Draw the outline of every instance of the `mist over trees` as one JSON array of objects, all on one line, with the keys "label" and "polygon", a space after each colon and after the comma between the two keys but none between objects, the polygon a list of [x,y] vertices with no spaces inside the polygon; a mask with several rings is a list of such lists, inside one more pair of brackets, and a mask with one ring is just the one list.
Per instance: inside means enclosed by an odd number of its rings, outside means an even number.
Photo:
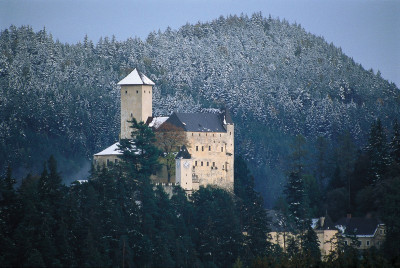
[{"label": "mist over trees", "polygon": [[[153,91],[154,115],[164,115],[176,111],[185,112],[226,105],[230,110],[236,126],[236,152],[247,160],[255,178],[255,186],[263,195],[266,205],[271,207],[285,186],[287,166],[293,138],[301,134],[306,140],[305,146],[311,152],[304,168],[307,174],[317,174],[319,183],[326,184],[335,177],[336,151],[345,132],[358,148],[367,144],[371,123],[380,118],[383,129],[390,129],[394,118],[399,118],[399,91],[394,84],[388,83],[372,70],[366,70],[332,44],[328,44],[323,38],[308,33],[298,25],[259,14],[221,17],[211,22],[185,25],[178,29],[150,33],[145,41],[135,37],[121,42],[107,36],[94,43],[86,37],[78,44],[66,44],[55,41],[45,29],[35,33],[29,26],[17,28],[13,26],[0,33],[0,168],[4,173],[9,163],[13,167],[14,173],[20,177],[29,171],[40,172],[43,163],[52,153],[58,161],[62,174],[70,176],[82,167],[82,161],[117,140],[119,129],[119,87],[115,84],[135,66],[157,83]],[[316,150],[320,152],[319,165],[314,165],[312,156]],[[312,147],[316,140],[320,141],[319,149]],[[325,165],[324,169],[314,170]]]}]

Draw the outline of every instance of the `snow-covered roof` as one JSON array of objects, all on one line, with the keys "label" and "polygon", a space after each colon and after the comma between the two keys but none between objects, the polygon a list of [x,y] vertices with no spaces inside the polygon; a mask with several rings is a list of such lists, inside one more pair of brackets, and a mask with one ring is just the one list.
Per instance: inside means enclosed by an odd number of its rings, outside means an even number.
[{"label": "snow-covered roof", "polygon": [[152,121],[149,123],[149,127],[154,127],[156,129],[168,119],[170,117],[166,116],[168,117],[154,117]]},{"label": "snow-covered roof", "polygon": [[315,229],[319,220],[319,218],[312,218],[311,225],[312,229]]},{"label": "snow-covered roof", "polygon": [[118,142],[114,144],[102,151],[96,154],[95,155],[95,156],[110,155],[122,155],[122,153],[119,149],[118,151],[119,142]]},{"label": "snow-covered roof", "polygon": [[142,73],[137,71],[136,67],[132,72],[119,82],[118,85],[154,85],[156,84]]}]

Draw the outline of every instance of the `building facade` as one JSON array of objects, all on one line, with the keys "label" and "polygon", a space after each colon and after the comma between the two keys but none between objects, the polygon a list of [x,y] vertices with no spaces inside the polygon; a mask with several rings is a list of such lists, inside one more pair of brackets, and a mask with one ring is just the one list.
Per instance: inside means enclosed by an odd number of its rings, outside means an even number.
[{"label": "building facade", "polygon": [[340,233],[343,238],[346,245],[352,245],[352,241],[355,237],[358,242],[357,249],[361,250],[368,249],[372,247],[380,248],[382,246],[386,236],[386,228],[384,224],[377,219],[368,217],[364,218],[358,217],[352,217],[350,213],[349,215],[338,220],[335,224],[336,228],[340,231]]}]

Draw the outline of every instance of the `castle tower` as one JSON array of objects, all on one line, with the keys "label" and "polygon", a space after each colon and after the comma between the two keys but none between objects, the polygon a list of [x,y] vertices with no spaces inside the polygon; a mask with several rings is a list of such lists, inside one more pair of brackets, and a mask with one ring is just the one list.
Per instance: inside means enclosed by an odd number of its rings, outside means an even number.
[{"label": "castle tower", "polygon": [[226,109],[223,112],[223,123],[226,130],[225,145],[226,143],[226,161],[225,165],[226,173],[226,180],[228,185],[234,186],[234,124],[228,109],[224,108]]},{"label": "castle tower", "polygon": [[192,161],[191,156],[188,151],[185,145],[183,145],[176,157],[175,159],[176,163],[176,183],[180,185],[183,189],[187,191],[192,191],[193,189],[192,174]]},{"label": "castle tower", "polygon": [[142,121],[147,122],[148,117],[152,117],[152,94],[154,82],[152,81],[142,73],[138,72],[136,67],[131,73],[118,83],[121,87],[121,118],[120,139],[127,139],[131,138],[131,134],[130,123],[128,122],[134,118],[139,122]]}]

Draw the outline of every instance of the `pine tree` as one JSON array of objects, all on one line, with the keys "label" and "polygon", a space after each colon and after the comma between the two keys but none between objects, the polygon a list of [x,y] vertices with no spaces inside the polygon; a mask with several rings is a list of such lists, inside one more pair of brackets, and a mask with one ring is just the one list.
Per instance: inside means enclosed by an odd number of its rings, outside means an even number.
[{"label": "pine tree", "polygon": [[12,177],[12,171],[9,166],[5,177],[0,179],[0,248],[2,249],[0,252],[0,263],[6,266],[12,266],[13,261],[15,261],[16,256],[15,252],[16,252],[15,244],[13,240],[13,236],[16,228],[20,222],[21,216],[20,201],[14,188],[16,181]]},{"label": "pine tree", "polygon": [[291,171],[286,185],[284,191],[289,208],[289,215],[291,219],[295,223],[297,230],[303,230],[306,228],[308,220],[308,207],[306,203],[306,199],[304,185],[304,181],[302,177],[297,173]]},{"label": "pine tree", "polygon": [[366,148],[370,163],[369,172],[369,184],[375,184],[379,181],[382,180],[387,170],[388,162],[388,157],[387,142],[385,133],[380,120],[379,119],[372,124],[369,138],[367,148]]},{"label": "pine tree", "polygon": [[242,236],[240,228],[238,216],[236,215],[233,201],[230,195],[224,190],[207,186],[206,188],[202,187],[192,195],[195,210],[194,215],[194,224],[198,231],[195,241],[196,247],[199,253],[199,257],[203,264],[211,265],[219,267],[227,267],[233,265],[242,248]]},{"label": "pine tree", "polygon": [[399,124],[397,120],[396,119],[393,125],[393,135],[389,145],[390,161],[389,160],[388,176],[393,178],[394,177],[400,176],[400,128]]},{"label": "pine tree", "polygon": [[235,160],[235,185],[234,189],[236,195],[239,199],[236,204],[239,209],[239,214],[241,218],[242,231],[246,233],[244,237],[245,243],[249,248],[251,255],[244,256],[244,260],[249,263],[251,259],[268,255],[271,253],[271,245],[267,240],[269,228],[268,225],[268,220],[265,208],[263,206],[263,199],[254,189],[254,177],[251,175],[246,163],[239,155]]},{"label": "pine tree", "polygon": [[132,124],[132,131],[131,135],[132,139],[125,139],[121,140],[119,148],[123,153],[121,157],[123,161],[126,170],[132,178],[139,179],[140,181],[149,179],[152,172],[158,168],[158,159],[160,152],[155,145],[155,135],[151,129],[143,122],[137,122],[134,117],[131,122]]},{"label": "pine tree", "polygon": [[303,267],[318,267],[321,261],[321,253],[319,247],[319,241],[317,235],[310,225],[308,225],[306,232],[302,235],[301,242],[301,249],[304,263]]},{"label": "pine tree", "polygon": [[393,127],[393,135],[392,139],[390,143],[390,154],[392,161],[400,165],[400,128],[399,124],[397,120],[395,120]]},{"label": "pine tree", "polygon": [[385,188],[384,200],[382,212],[382,217],[387,229],[386,234],[387,239],[385,240],[384,247],[385,254],[392,263],[397,265],[400,264],[400,197],[399,193],[400,189],[400,177],[396,177],[388,182]]}]

